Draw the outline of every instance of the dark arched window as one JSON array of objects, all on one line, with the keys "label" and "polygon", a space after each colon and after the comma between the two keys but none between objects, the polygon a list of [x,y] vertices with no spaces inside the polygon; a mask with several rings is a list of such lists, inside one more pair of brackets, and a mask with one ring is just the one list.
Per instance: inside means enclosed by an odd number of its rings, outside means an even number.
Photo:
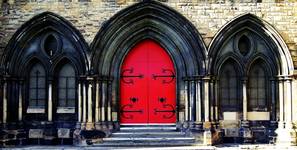
[{"label": "dark arched window", "polygon": [[71,64],[65,64],[60,70],[58,76],[58,107],[75,107],[75,94],[76,90],[75,71]]},{"label": "dark arched window", "polygon": [[29,107],[43,107],[45,106],[46,96],[46,74],[43,66],[39,63],[37,63],[31,68],[29,76]]},{"label": "dark arched window", "polygon": [[248,75],[248,109],[251,111],[267,111],[267,95],[268,89],[265,87],[270,87],[266,84],[268,84],[268,76],[266,71],[265,73],[265,69],[263,63],[259,62],[256,62],[251,68]]},{"label": "dark arched window", "polygon": [[238,111],[239,107],[239,98],[238,94],[239,86],[239,79],[236,71],[233,64],[229,62],[226,62],[222,67],[220,71],[219,78],[219,91],[220,107],[222,111]]}]

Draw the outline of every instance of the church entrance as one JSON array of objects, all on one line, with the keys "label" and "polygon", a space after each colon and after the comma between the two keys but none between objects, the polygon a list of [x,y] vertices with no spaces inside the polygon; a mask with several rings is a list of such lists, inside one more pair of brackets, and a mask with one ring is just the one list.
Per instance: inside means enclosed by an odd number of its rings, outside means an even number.
[{"label": "church entrance", "polygon": [[120,91],[120,120],[121,124],[167,124],[176,122],[176,76],[173,62],[168,54],[159,44],[152,40],[144,40],[135,45],[126,56],[122,64],[121,68]]}]

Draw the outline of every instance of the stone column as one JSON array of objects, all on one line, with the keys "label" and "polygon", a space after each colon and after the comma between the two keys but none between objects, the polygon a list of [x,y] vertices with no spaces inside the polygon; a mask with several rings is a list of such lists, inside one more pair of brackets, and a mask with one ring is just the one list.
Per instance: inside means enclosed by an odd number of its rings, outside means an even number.
[{"label": "stone column", "polygon": [[3,90],[3,123],[5,124],[7,121],[7,79],[4,79]]},{"label": "stone column", "polygon": [[202,119],[201,114],[202,110],[201,112],[201,103],[202,105],[201,100],[201,81],[199,78],[196,82],[196,117],[195,121],[196,119],[196,124],[201,123]]},{"label": "stone column", "polygon": [[285,101],[284,105],[285,111],[284,110],[285,116],[285,128],[290,129],[292,128],[292,92],[291,94],[292,90],[292,81],[291,83],[292,79],[290,78],[285,78],[284,89],[285,87],[284,103]]},{"label": "stone column", "polygon": [[83,112],[82,115],[83,113],[82,118],[82,122],[85,123],[86,123],[87,119],[87,94],[86,89],[87,91],[86,86],[86,81],[84,80],[82,84],[82,89],[83,87],[82,91],[83,89],[83,95],[82,93],[83,97]]},{"label": "stone column", "polygon": [[204,145],[211,145],[212,143],[212,135],[211,130],[212,126],[210,120],[210,96],[209,90],[210,86],[210,79],[209,77],[205,77],[204,79],[203,77],[204,85],[204,116],[204,122],[203,127],[204,131],[203,135]]},{"label": "stone column", "polygon": [[279,127],[283,128],[284,126],[284,91],[285,93],[284,88],[284,82],[282,78],[280,78],[278,79],[279,95],[279,123],[278,128],[281,128]]},{"label": "stone column", "polygon": [[53,112],[52,114],[53,110],[53,106],[52,95],[52,80],[49,80],[48,87],[48,121],[51,122],[53,118],[52,119],[53,116]]},{"label": "stone column", "polygon": [[82,85],[80,81],[79,80],[78,87],[78,92],[77,90],[78,96],[78,122],[81,123],[82,121],[82,96],[81,89]]},{"label": "stone column", "polygon": [[214,81],[211,77],[211,80],[209,80],[209,100],[210,112],[209,110],[210,114],[210,120],[213,124],[215,120],[214,118],[215,114],[214,115],[215,110],[214,95]]},{"label": "stone column", "polygon": [[96,89],[95,96],[96,94],[95,103],[95,122],[97,122],[101,121],[100,115],[101,117],[100,112],[101,112],[100,105],[100,97],[99,93],[100,94],[99,92],[100,88],[99,81],[97,78],[96,82],[96,86],[95,91]]},{"label": "stone column", "polygon": [[101,91],[102,97],[101,112],[101,121],[104,122],[105,122],[107,118],[106,117],[106,109],[107,93],[107,81],[103,80],[105,81],[102,81],[102,86]]},{"label": "stone column", "polygon": [[189,81],[189,94],[190,92],[189,99],[190,97],[189,102],[189,120],[190,122],[194,122],[195,120],[195,104],[194,106],[195,102],[195,97],[196,99],[195,95],[196,89],[195,82],[196,81],[193,80]]},{"label": "stone column", "polygon": [[87,102],[87,123],[86,128],[89,129],[89,130],[94,128],[93,119],[93,106],[92,108],[93,104],[92,98],[93,82],[93,78],[89,77],[87,79],[88,88],[87,91],[87,99],[88,97]]},{"label": "stone column", "polygon": [[88,102],[87,103],[88,107],[88,111],[87,115],[88,113],[87,122],[89,123],[93,122],[92,113],[92,95],[93,83],[92,78],[88,78],[87,81],[88,79],[88,97],[87,95],[88,99]]},{"label": "stone column", "polygon": [[280,113],[279,111],[280,116],[278,129],[276,130],[277,136],[277,138],[276,143],[279,145],[295,145],[296,143],[296,132],[294,128],[293,130],[292,115],[292,79],[289,77],[285,77],[284,79],[279,81],[279,85],[280,105]]},{"label": "stone column", "polygon": [[219,98],[218,93],[219,89],[218,84],[219,83],[218,79],[215,79],[214,92],[215,106],[215,120],[218,121],[219,121],[219,107],[218,96]]},{"label": "stone column", "polygon": [[270,80],[271,84],[271,107],[272,105],[271,110],[272,108],[270,115],[271,115],[270,120],[273,120],[273,122],[276,121],[276,96],[275,98],[276,94],[276,90],[275,85],[276,87],[275,79],[273,78]]},{"label": "stone column", "polygon": [[210,120],[210,116],[209,101],[209,84],[210,78],[207,77],[203,79],[204,81],[204,120],[205,122],[209,122]]},{"label": "stone column", "polygon": [[112,103],[112,96],[111,92],[112,88],[111,80],[108,80],[107,91],[106,96],[107,94],[107,105],[108,103],[107,108],[107,121],[110,122],[112,121],[112,109],[111,111]]},{"label": "stone column", "polygon": [[189,105],[188,94],[189,96],[188,91],[189,93],[188,85],[188,81],[187,80],[183,81],[185,82],[184,97],[185,109],[184,120],[186,123],[189,119]]},{"label": "stone column", "polygon": [[22,93],[23,87],[22,89],[23,85],[23,81],[21,80],[19,81],[18,94],[18,121],[22,121],[23,116],[22,115],[23,111],[22,113],[23,107],[22,108],[23,99]]}]

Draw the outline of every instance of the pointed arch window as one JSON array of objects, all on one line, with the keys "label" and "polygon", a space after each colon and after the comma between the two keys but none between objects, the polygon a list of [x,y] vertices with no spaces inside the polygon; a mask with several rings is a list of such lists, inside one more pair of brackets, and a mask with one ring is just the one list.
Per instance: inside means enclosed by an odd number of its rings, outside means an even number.
[{"label": "pointed arch window", "polygon": [[263,63],[259,62],[258,62],[252,66],[249,72],[248,77],[248,109],[251,111],[267,111],[267,96],[268,88],[265,87],[270,87],[266,84],[268,84],[268,76],[266,71],[265,70]]},{"label": "pointed arch window", "polygon": [[45,107],[46,95],[46,75],[44,67],[39,63],[37,63],[31,68],[29,76],[29,107]]},{"label": "pointed arch window", "polygon": [[222,111],[238,111],[239,109],[239,96],[238,92],[239,86],[239,78],[233,64],[229,62],[228,62],[223,65],[221,71],[220,69],[219,84],[219,91],[220,103]]},{"label": "pointed arch window", "polygon": [[75,71],[72,65],[68,64],[65,64],[60,70],[58,74],[58,107],[75,107],[75,99],[76,95],[75,94],[76,90]]}]

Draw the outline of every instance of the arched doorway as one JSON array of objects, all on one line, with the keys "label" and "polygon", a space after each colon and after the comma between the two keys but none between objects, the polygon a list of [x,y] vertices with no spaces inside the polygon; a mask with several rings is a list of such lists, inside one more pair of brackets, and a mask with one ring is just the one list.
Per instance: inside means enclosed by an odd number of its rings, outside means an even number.
[{"label": "arched doorway", "polygon": [[125,58],[121,68],[120,93],[120,120],[121,124],[133,124],[138,123],[142,124],[163,123],[175,123],[176,121],[175,109],[176,105],[176,82],[174,65],[168,53],[157,43],[151,40],[143,40],[131,49]]},{"label": "arched doorway", "polygon": [[[196,121],[197,124],[201,123],[204,119],[209,120],[209,115],[203,115],[203,95],[199,93],[203,90],[203,83],[207,84],[203,77],[206,71],[205,58],[206,60],[206,49],[201,36],[194,26],[184,17],[167,6],[155,1],[145,1],[131,6],[121,11],[121,13],[116,14],[102,26],[91,45],[92,54],[90,58],[91,64],[91,69],[96,79],[95,114],[95,123],[102,126],[109,125],[110,128],[114,127],[121,128],[117,123],[121,123],[121,92],[120,88],[121,84],[122,65],[126,57],[137,44],[147,39],[150,39],[158,43],[168,54],[173,59],[175,71],[176,93],[175,98],[176,106],[175,121],[173,121],[178,128],[189,127],[188,122],[192,123]],[[171,110],[171,108],[167,108],[163,110]],[[158,78],[159,82],[164,79]],[[170,72],[164,71],[166,75]],[[158,74],[162,73],[161,69]]]}]

